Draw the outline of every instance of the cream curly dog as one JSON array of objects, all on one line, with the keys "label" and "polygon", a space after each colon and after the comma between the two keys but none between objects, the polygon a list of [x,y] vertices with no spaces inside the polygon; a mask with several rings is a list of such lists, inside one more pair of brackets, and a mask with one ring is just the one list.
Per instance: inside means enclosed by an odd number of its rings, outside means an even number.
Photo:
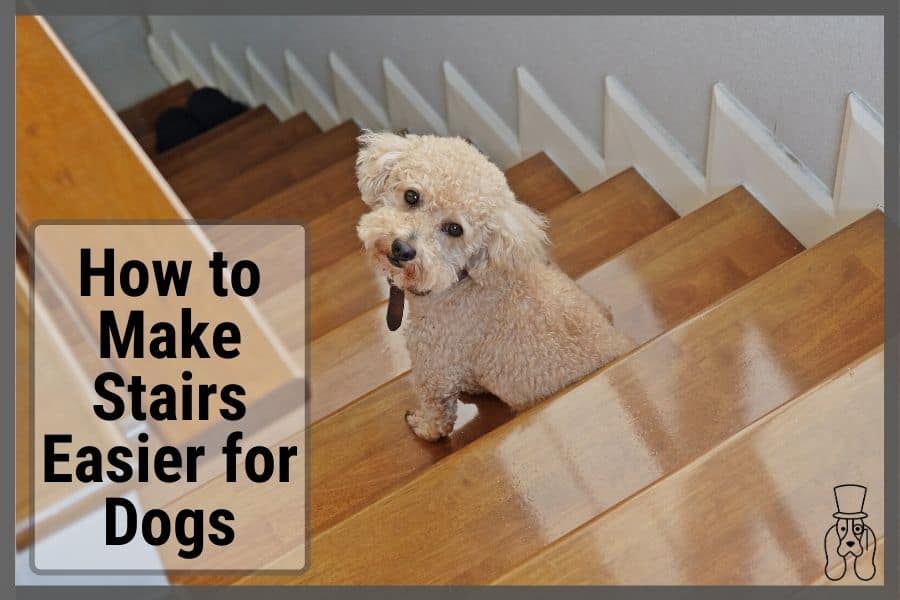
[{"label": "cream curly dog", "polygon": [[365,132],[359,139],[361,147],[355,164],[362,200],[373,209],[360,219],[357,231],[375,268],[387,276],[392,288],[388,311],[389,327],[399,327],[405,294],[409,306],[405,334],[419,406],[406,414],[407,423],[419,437],[432,442],[452,433],[459,393],[491,392],[515,410],[523,410],[635,347],[633,342],[614,328],[606,310],[583,291],[549,259],[545,218],[516,199],[501,171],[464,139]]}]

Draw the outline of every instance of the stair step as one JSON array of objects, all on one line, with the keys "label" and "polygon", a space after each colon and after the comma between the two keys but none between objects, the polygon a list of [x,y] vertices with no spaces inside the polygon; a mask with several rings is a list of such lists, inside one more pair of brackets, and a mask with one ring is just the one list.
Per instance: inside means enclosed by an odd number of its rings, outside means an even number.
[{"label": "stair step", "polygon": [[[192,201],[203,197],[209,192],[216,189],[274,157],[316,137],[320,132],[314,122],[305,114],[299,114],[282,123],[267,127],[244,138],[240,138],[240,142],[217,145],[218,152],[204,153],[200,159],[189,167],[182,169],[168,177],[168,182],[189,208]],[[205,217],[195,214],[197,218],[225,218],[231,215],[217,212],[214,202]]]},{"label": "stair step", "polygon": [[[767,585],[810,585],[823,573],[822,539],[830,523],[822,518],[834,510],[831,482],[881,482],[884,471],[884,455],[879,444],[872,444],[872,433],[883,430],[884,356],[883,347],[821,387],[786,404],[664,480],[657,483],[527,560],[497,582],[512,585],[752,585],[764,580]],[[884,494],[871,492],[866,499],[867,522],[877,533],[884,532]],[[678,557],[678,561],[656,560],[649,557]],[[767,532],[765,541],[755,535],[758,530]]]},{"label": "stair step", "polygon": [[230,148],[242,145],[244,140],[260,131],[277,127],[279,121],[264,105],[245,112],[171,149],[156,157],[155,162],[163,176],[169,177],[186,168],[191,168],[209,158],[216,158]]},{"label": "stair step", "polygon": [[[266,159],[242,171],[231,170],[232,177],[223,172],[214,180],[210,180],[201,189],[194,185],[185,199],[186,206],[196,218],[227,219],[272,195],[348,156],[355,154],[357,147],[356,138],[359,134],[359,129],[351,120],[328,131],[303,139],[276,153],[268,155]],[[245,147],[235,149],[246,154],[252,149]],[[186,175],[191,171],[184,171],[175,177]],[[183,189],[179,186],[176,190],[181,195]],[[224,168],[224,164],[219,162],[220,168]]]},{"label": "stair step", "polygon": [[348,156],[294,184],[237,213],[231,220],[236,222],[241,220],[258,221],[301,221],[308,222],[323,215],[348,200],[355,200],[362,205],[356,181],[355,168],[355,156]]},{"label": "stair step", "polygon": [[329,332],[387,298],[387,283],[375,274],[361,251],[346,255],[331,265],[327,272],[312,273],[308,280],[310,299],[310,340],[314,340]]},{"label": "stair step", "polygon": [[195,88],[190,81],[185,80],[166,89],[128,108],[124,109],[118,113],[119,117],[128,130],[137,138],[149,133],[154,133],[156,121],[159,116],[164,110],[174,107],[184,107]]},{"label": "stair step", "polygon": [[[724,301],[570,389],[528,411],[428,469],[407,484],[313,538],[315,559],[303,576],[277,578],[280,584],[315,583],[482,583],[493,580],[555,540],[648,485],[684,466],[754,421],[876,348],[883,340],[883,214],[877,211],[757,279]],[[271,566],[288,568],[294,549]],[[268,578],[260,575],[245,582],[262,583]],[[368,431],[357,439],[368,444]],[[401,469],[392,462],[384,470]],[[344,452],[353,446],[344,438]]]},{"label": "stair step", "polygon": [[[546,212],[550,225],[549,231],[553,252],[561,269],[575,278],[583,274],[586,264],[598,265],[646,235],[672,222],[677,223],[675,213],[635,171],[623,174],[630,182],[630,202],[621,202],[621,180],[607,188],[604,183],[588,193],[575,196]],[[385,325],[385,303],[382,302],[361,315],[313,342],[311,349],[311,419],[312,423],[409,370],[409,360],[401,333],[388,331]],[[608,235],[608,230],[630,219],[640,219],[644,227],[633,228],[623,227],[630,235]],[[605,287],[585,285],[587,292],[600,296]],[[766,214],[768,226],[775,224],[774,231],[784,231]],[[778,244],[768,256],[778,256],[783,244]],[[396,398],[407,402],[409,394]],[[628,302],[622,302],[619,306],[632,308]],[[643,299],[627,298],[635,303]],[[781,252],[780,256],[790,256],[788,252]],[[384,351],[372,352],[372,348]]]},{"label": "stair step", "polygon": [[360,199],[354,198],[333,207],[330,211],[308,222],[307,227],[310,255],[308,265],[309,273],[315,273],[331,265],[344,256],[351,254],[358,254],[362,252],[362,245],[356,233],[356,227],[359,220],[369,209]]},{"label": "stair step", "polygon": [[[312,438],[321,458],[313,461],[313,487],[318,491],[313,501],[312,531],[320,531],[407,481],[432,464],[510,419],[512,415],[502,404],[487,396],[461,407],[458,427],[445,445],[425,447],[410,434],[401,416],[416,405],[405,348],[399,336],[384,335],[383,309],[366,315],[370,329],[346,336],[349,352],[339,357],[332,355],[331,369],[316,370],[322,357],[315,343],[312,349],[312,405],[319,398],[345,398],[360,390],[376,390],[312,428]],[[744,189],[738,189],[639,241],[619,255],[581,277],[578,285],[610,306],[617,326],[641,345],[799,252],[803,248]],[[671,291],[679,278],[690,276],[688,269],[697,272],[690,300]],[[336,445],[358,436],[360,431],[367,431],[365,444],[338,451]],[[653,313],[649,326],[631,319],[630,315]],[[381,339],[390,350],[374,354],[371,348],[381,348]],[[709,276],[725,271],[724,284]],[[359,481],[376,482],[360,487]],[[629,292],[643,288],[643,295]]]},{"label": "stair step", "polygon": [[[552,238],[552,255],[563,271],[572,277],[578,277],[607,258],[678,218],[677,214],[634,169],[629,169],[565,203],[553,212],[554,234]],[[560,240],[571,238],[593,239],[593,243],[606,250],[601,256],[583,252],[578,245],[561,245]]]},{"label": "stair step", "polygon": [[803,246],[744,188],[740,186],[629,247],[623,253],[581,277],[579,283],[586,289],[599,291],[612,312],[615,325],[636,340],[645,341],[671,328],[803,250]]},{"label": "stair step", "polygon": [[542,152],[530,157],[516,164],[505,171],[507,182],[517,198],[540,212],[545,213],[579,193],[577,187],[547,155]]},{"label": "stair step", "polygon": [[[375,275],[361,252],[353,252],[332,263],[327,270],[311,274],[309,279],[310,291],[310,339],[315,339],[368,310],[386,298],[386,285],[383,280]],[[506,174],[509,185],[520,200],[543,212],[577,194],[577,189],[546,155],[538,154],[509,169]]]},{"label": "stair step", "polygon": [[368,209],[362,201],[356,184],[355,167],[355,156],[348,156],[330,166],[235,215],[233,221],[256,220],[300,221],[305,222],[309,243],[309,274],[314,272],[339,260],[350,253],[359,252],[361,245],[356,234],[356,225],[361,215]]}]

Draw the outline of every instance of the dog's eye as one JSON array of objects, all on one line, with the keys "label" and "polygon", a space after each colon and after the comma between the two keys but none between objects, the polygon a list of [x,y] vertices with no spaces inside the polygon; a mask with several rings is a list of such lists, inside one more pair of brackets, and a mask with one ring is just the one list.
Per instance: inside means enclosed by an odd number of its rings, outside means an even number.
[{"label": "dog's eye", "polygon": [[415,206],[419,203],[420,199],[420,195],[417,191],[412,189],[407,189],[404,194],[404,199],[407,204],[411,206]]},{"label": "dog's eye", "polygon": [[855,527],[854,528],[854,532],[858,534],[862,531],[862,528],[858,526],[857,526]]},{"label": "dog's eye", "polygon": [[456,223],[444,223],[441,227],[442,231],[452,237],[459,237],[463,235],[463,230],[462,226]]}]

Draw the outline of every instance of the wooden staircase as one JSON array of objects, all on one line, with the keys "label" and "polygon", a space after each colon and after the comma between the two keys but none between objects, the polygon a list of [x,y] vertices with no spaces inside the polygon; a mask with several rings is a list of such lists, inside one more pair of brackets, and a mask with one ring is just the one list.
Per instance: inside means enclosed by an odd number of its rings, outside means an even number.
[{"label": "wooden staircase", "polygon": [[[386,291],[364,262],[354,227],[366,208],[360,201],[353,170],[358,128],[352,121],[323,132],[303,113],[283,123],[260,106],[152,160],[193,216],[203,220],[305,222],[309,236],[311,540],[309,569],[300,575],[172,575],[171,581],[188,584],[236,584],[741,583],[802,584],[819,582],[822,572],[821,541],[833,510],[832,486],[851,480],[878,486],[867,507],[873,529],[883,536],[881,490],[883,456],[873,456],[865,433],[882,430],[883,214],[876,211],[812,248],[805,248],[741,187],[682,217],[632,168],[581,194],[545,154],[534,155],[506,172],[516,196],[549,217],[553,259],[589,293],[610,305],[616,325],[640,344],[634,351],[521,415],[513,415],[493,397],[471,397],[461,406],[455,431],[447,440],[428,445],[409,432],[402,415],[416,404],[402,335],[387,331],[384,322]],[[276,548],[273,568],[290,569],[303,560],[300,537],[279,528],[279,516],[292,508],[275,496],[254,517]],[[120,114],[123,122],[146,149],[149,121],[190,86],[179,85]],[[287,349],[303,355],[303,332],[281,332]],[[762,561],[769,543],[779,552]],[[203,494],[225,483],[213,479]]]}]

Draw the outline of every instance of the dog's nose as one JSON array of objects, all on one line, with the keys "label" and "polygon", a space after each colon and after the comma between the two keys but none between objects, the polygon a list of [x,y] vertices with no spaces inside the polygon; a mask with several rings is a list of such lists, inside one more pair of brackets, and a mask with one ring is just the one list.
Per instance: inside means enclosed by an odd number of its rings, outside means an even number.
[{"label": "dog's nose", "polygon": [[417,251],[405,242],[399,239],[395,239],[392,243],[391,248],[391,253],[392,257],[399,261],[405,262],[414,259]]},{"label": "dog's nose", "polygon": [[853,541],[847,541],[847,546],[849,547],[853,547],[855,544],[855,542]]}]

